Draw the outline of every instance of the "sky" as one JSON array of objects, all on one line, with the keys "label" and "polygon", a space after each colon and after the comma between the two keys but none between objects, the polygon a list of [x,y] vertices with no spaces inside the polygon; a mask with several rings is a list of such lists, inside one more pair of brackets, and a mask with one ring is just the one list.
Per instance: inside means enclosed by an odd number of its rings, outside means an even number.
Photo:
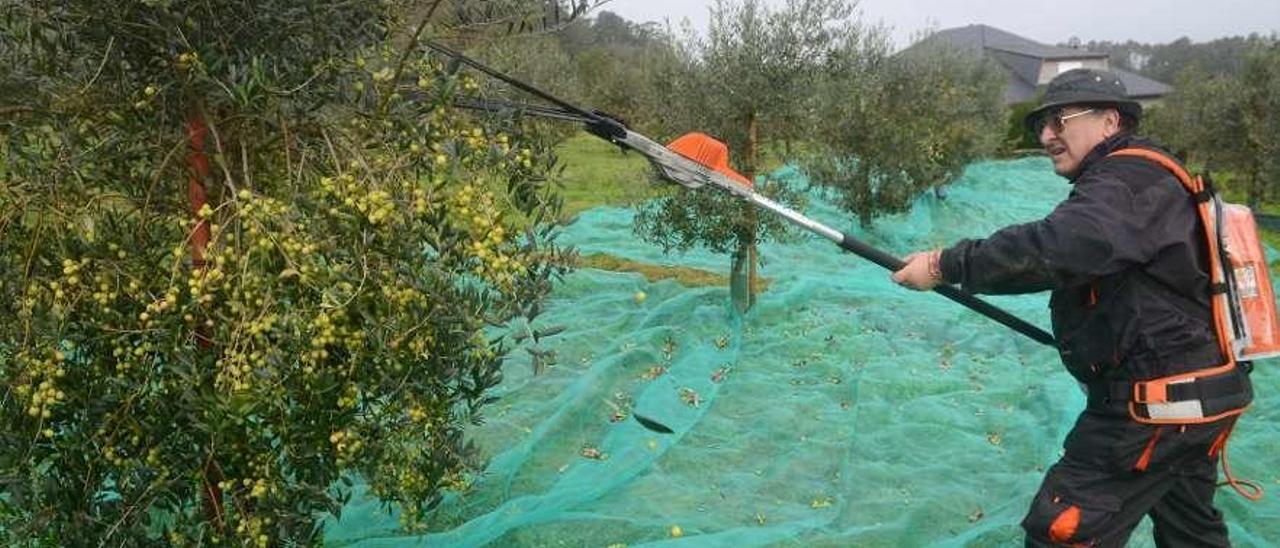
[{"label": "sky", "polygon": [[[903,48],[914,34],[929,28],[942,29],[982,23],[1046,44],[1064,43],[1074,36],[1085,42],[1092,40],[1124,41],[1130,39],[1147,43],[1167,43],[1185,36],[1196,42],[1252,33],[1269,34],[1280,31],[1280,0],[1077,0],[1059,3],[1028,0],[861,0],[858,5],[865,23],[881,23],[891,28],[895,44]],[[669,20],[675,27],[686,17],[700,33],[705,33],[713,0],[610,0],[599,9],[611,11],[635,22]],[[784,0],[763,0],[772,7],[784,5]]]}]

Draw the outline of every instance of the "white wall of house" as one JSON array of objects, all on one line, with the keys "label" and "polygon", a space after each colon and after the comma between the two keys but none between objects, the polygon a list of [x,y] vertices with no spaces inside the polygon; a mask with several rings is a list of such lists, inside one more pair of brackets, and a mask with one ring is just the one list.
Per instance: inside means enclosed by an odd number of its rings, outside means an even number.
[{"label": "white wall of house", "polygon": [[1108,58],[1103,57],[1101,58],[1088,58],[1047,60],[1042,63],[1037,85],[1045,85],[1060,73],[1079,68],[1109,70]]}]

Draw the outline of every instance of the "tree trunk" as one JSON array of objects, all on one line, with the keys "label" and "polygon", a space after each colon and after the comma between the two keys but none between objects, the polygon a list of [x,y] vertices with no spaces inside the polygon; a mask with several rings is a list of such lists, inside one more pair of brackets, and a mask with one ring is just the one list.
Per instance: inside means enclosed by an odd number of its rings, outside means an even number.
[{"label": "tree trunk", "polygon": [[[732,271],[730,283],[731,297],[736,311],[745,314],[753,306],[760,291],[758,276],[758,254],[756,244],[756,237],[758,221],[756,209],[752,208],[745,212],[745,229],[731,260]],[[759,136],[758,120],[753,112],[748,119],[748,138],[746,154],[742,162],[744,176],[750,181],[754,182],[758,164]]]},{"label": "tree trunk", "polygon": [[1247,205],[1252,209],[1256,211],[1260,208],[1263,200],[1264,182],[1259,169],[1256,164],[1249,176],[1247,199]]},{"label": "tree trunk", "polygon": [[[754,208],[749,211],[748,216],[750,235],[749,264],[750,270],[749,274],[750,304],[753,305],[759,292],[758,267],[756,239],[758,220],[756,216],[757,212]],[[748,169],[746,176],[754,184],[756,173],[759,167],[759,120],[753,112],[750,118],[748,154],[749,154]]]}]

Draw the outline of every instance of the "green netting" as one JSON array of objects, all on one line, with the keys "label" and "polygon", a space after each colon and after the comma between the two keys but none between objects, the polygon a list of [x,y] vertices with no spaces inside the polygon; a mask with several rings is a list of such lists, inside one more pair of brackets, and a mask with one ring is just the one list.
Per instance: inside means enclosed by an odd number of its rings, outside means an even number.
[{"label": "green netting", "polygon": [[[735,546],[1020,546],[1019,520],[1085,399],[1053,352],[936,295],[908,292],[889,282],[885,271],[807,235],[797,242],[761,246],[762,272],[772,283],[746,318],[735,320],[726,288],[688,288],[671,281],[648,283],[641,275],[584,269],[566,278],[537,326],[564,325],[568,330],[552,339],[558,364],[534,377],[527,352],[512,352],[497,402],[473,436],[493,460],[470,492],[444,501],[425,537],[398,533],[396,519],[359,488],[352,504],[327,526],[327,542],[334,546]],[[848,216],[816,197],[807,213],[896,253],[938,245],[1044,215],[1069,189],[1043,158],[974,164],[943,200],[922,197],[911,213],[880,220],[871,232],[858,229]],[[1267,546],[1280,541],[1280,474],[1275,465],[1280,443],[1276,428],[1280,407],[1273,394],[1280,365],[1267,360],[1254,375],[1259,399],[1232,439],[1231,454],[1236,474],[1261,481],[1275,493],[1256,505],[1223,489],[1218,499],[1238,546]],[[566,243],[639,261],[728,271],[728,257],[695,252],[671,258],[633,237],[628,209],[598,208],[567,228]],[[1022,318],[1047,327],[1046,296],[990,298]],[[610,422],[617,408],[632,408],[675,429],[672,435],[650,433],[633,420]],[[1149,524],[1142,525],[1130,545],[1150,546]],[[602,459],[583,457],[583,448],[599,449]],[[699,396],[696,407],[686,402],[691,390]],[[671,527],[680,526],[683,538],[671,538]]]}]

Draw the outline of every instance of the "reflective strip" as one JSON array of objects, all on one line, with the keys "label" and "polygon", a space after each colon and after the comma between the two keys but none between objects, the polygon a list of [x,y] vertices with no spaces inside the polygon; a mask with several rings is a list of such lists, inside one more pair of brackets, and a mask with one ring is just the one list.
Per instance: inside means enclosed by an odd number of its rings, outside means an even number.
[{"label": "reflective strip", "polygon": [[1205,417],[1200,400],[1188,400],[1184,401],[1152,404],[1146,404],[1147,415],[1152,419],[1163,420],[1176,419],[1180,420],[1185,419],[1201,419]]},{"label": "reflective strip", "polygon": [[1147,415],[1152,419],[1160,420],[1179,419],[1201,419],[1205,417],[1201,400],[1197,399],[1176,401],[1170,402],[1166,401],[1166,390],[1168,386],[1191,383],[1196,382],[1197,378],[1186,378],[1162,384],[1159,388],[1160,396],[1154,403],[1146,403]]}]

